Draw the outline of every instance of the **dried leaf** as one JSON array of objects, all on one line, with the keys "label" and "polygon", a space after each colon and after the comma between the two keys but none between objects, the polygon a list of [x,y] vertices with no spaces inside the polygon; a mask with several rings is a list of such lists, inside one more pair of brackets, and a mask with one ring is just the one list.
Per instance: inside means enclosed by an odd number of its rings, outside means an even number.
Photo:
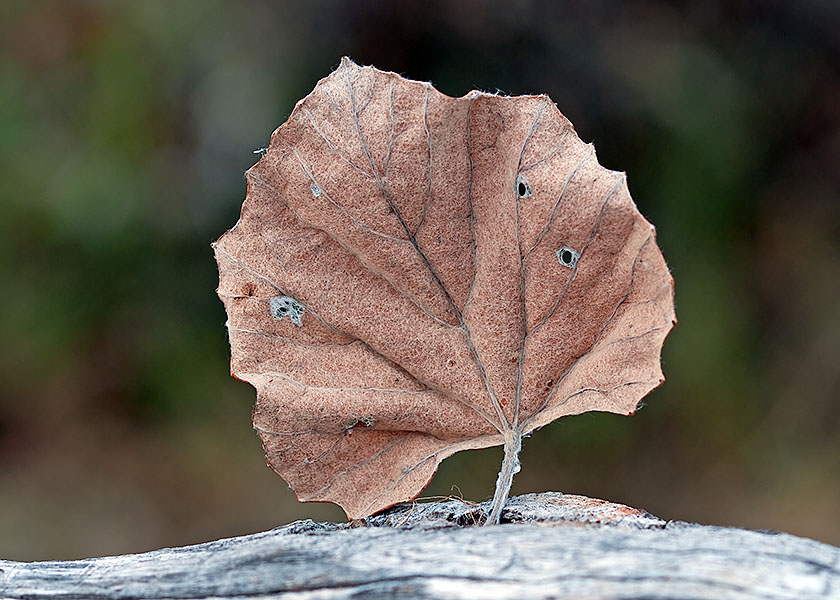
[{"label": "dried leaf", "polygon": [[239,222],[214,244],[220,275],[219,293],[228,312],[233,375],[258,389],[253,422],[263,441],[269,465],[291,485],[300,500],[338,502],[351,518],[363,517],[419,494],[442,460],[457,451],[505,444],[506,457],[496,490],[500,510],[516,470],[521,436],[563,416],[596,410],[632,415],[642,397],[663,381],[659,350],[673,323],[673,281],[655,241],[653,228],[638,212],[628,192],[625,175],[599,166],[592,146],[584,143],[547,96],[504,97],[478,92],[451,99],[425,84],[345,60],[294,108],[289,120],[274,132],[268,152],[247,173],[248,190]]}]

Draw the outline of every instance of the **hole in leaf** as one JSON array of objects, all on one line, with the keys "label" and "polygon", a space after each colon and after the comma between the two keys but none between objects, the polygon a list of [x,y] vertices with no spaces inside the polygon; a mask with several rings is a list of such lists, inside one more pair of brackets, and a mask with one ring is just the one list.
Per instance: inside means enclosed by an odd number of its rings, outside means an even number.
[{"label": "hole in leaf", "polygon": [[561,265],[574,269],[576,267],[579,257],[579,253],[573,249],[568,247],[562,247],[555,252]]},{"label": "hole in leaf", "polygon": [[522,198],[527,197],[531,195],[531,191],[529,187],[527,182],[524,177],[520,175],[517,179],[516,186],[516,191],[519,197]]}]

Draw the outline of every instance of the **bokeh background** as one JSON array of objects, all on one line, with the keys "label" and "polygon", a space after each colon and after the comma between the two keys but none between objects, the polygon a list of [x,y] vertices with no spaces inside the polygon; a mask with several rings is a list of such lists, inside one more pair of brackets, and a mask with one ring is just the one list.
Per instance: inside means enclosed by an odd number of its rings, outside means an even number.
[{"label": "bokeh background", "polygon": [[[427,81],[453,96],[476,88],[513,94],[547,92],[609,168],[628,171],[630,188],[642,212],[657,226],[661,245],[675,277],[678,325],[665,344],[666,382],[632,419],[597,413],[562,419],[528,439],[514,493],[557,489],[628,503],[667,518],[782,530],[840,545],[840,35],[840,4],[819,0],[684,2],[591,0],[574,3],[539,1],[270,2],[266,1],[4,1],[0,3],[0,557],[20,560],[66,558],[139,551],[266,529],[299,518],[342,519],[334,505],[298,505],[284,482],[268,470],[249,420],[254,391],[229,377],[224,309],[214,293],[217,275],[209,243],[236,221],[245,190],[243,173],[296,102],[344,56]],[[456,493],[477,501],[491,496],[501,450],[458,454],[444,463],[426,495]]]}]

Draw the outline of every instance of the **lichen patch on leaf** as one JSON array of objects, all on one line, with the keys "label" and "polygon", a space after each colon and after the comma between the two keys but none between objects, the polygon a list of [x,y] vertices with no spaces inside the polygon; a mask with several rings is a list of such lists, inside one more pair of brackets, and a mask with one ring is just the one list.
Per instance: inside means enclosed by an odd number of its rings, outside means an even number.
[{"label": "lichen patch on leaf", "polygon": [[288,296],[280,296],[278,297],[273,297],[269,299],[269,306],[271,315],[278,319],[282,319],[287,316],[297,327],[302,326],[302,317],[305,311],[305,307],[296,300]]}]

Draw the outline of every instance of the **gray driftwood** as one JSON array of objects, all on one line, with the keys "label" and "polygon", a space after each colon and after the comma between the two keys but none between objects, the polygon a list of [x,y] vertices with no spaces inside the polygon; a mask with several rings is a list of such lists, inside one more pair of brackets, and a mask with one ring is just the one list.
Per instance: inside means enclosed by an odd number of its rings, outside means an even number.
[{"label": "gray driftwood", "polygon": [[755,598],[804,600],[814,598],[840,598],[840,548],[786,534],[663,521],[641,510],[579,496],[546,493],[511,498],[502,515],[503,526],[475,527],[483,518],[482,506],[456,501],[398,506],[363,523],[342,524],[301,521],[266,532],[197,545],[138,554],[73,561],[25,563],[0,561],[0,597],[17,599],[278,598],[301,599],[376,598],[509,598],[732,599]]}]

